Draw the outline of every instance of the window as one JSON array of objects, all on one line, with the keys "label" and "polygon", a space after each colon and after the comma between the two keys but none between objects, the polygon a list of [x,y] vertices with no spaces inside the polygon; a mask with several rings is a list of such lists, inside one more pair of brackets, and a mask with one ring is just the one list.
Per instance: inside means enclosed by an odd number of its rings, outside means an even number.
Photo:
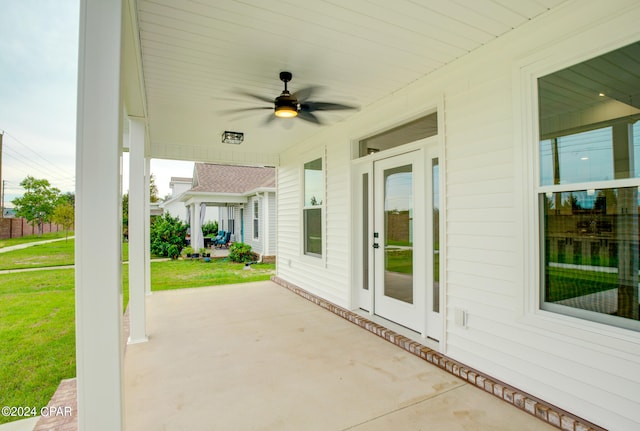
[{"label": "window", "polygon": [[539,150],[539,178],[537,193],[540,212],[540,267],[541,280],[540,307],[546,310],[640,331],[639,269],[640,145],[640,75],[634,72],[639,68],[640,42],[538,79],[540,145]]},{"label": "window", "polygon": [[321,158],[317,159],[304,164],[304,194],[303,213],[304,241],[304,254],[322,258],[323,243],[322,230],[322,226],[324,190],[323,163]]},{"label": "window", "polygon": [[437,117],[437,113],[433,113],[395,128],[370,137],[362,140],[358,142],[358,157],[364,157],[368,155],[400,146],[412,142],[429,137],[437,135],[438,131]]},{"label": "window", "polygon": [[227,215],[228,217],[228,230],[231,234],[235,234],[235,225],[234,212],[234,208],[232,207],[228,207]]},{"label": "window", "polygon": [[253,235],[254,239],[258,239],[259,237],[259,202],[256,198],[253,203]]}]

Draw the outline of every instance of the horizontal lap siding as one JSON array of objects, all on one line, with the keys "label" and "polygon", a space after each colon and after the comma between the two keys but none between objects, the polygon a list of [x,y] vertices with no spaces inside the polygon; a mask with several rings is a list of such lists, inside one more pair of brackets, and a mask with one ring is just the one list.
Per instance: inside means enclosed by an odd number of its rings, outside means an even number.
[{"label": "horizontal lap siding", "polygon": [[[507,49],[487,51],[484,58],[461,63],[456,73],[473,78],[466,84],[445,79],[446,151],[446,248],[447,354],[461,361],[570,411],[612,429],[633,429],[640,424],[640,359],[627,353],[635,344],[613,339],[606,346],[598,344],[604,337],[577,337],[576,328],[588,334],[588,326],[573,318],[547,323],[548,330],[540,329],[540,320],[531,326],[532,319],[525,308],[525,296],[531,295],[523,281],[524,249],[534,250],[536,245],[523,241],[523,220],[520,184],[526,184],[526,177],[516,153],[521,131],[512,129],[515,122],[513,107],[513,68],[521,54]],[[468,312],[468,328],[455,325],[454,317],[457,308]],[[522,31],[521,40],[531,35],[531,41],[536,40],[536,28]],[[638,336],[635,342],[636,352],[640,351]]]},{"label": "horizontal lap siding", "polygon": [[325,259],[306,256],[302,254],[302,204],[301,189],[302,185],[301,170],[304,163],[316,158],[318,154],[293,151],[282,158],[278,174],[278,272],[279,276],[329,300],[341,306],[348,306],[350,294],[349,275],[350,256],[349,251],[349,194],[344,192],[349,189],[349,159],[348,155],[349,141],[327,143],[327,155],[325,159],[325,182],[326,194],[323,224],[325,231]]},{"label": "horizontal lap siding", "polygon": [[[326,265],[301,255],[300,167],[310,159],[299,147],[283,154],[279,171],[278,224],[278,272],[280,276],[331,301],[346,305],[350,291],[350,251],[349,142],[354,137],[377,131],[386,115],[394,115],[390,107],[403,108],[405,101],[411,101],[411,109],[428,109],[434,105],[434,97],[421,99],[420,95],[442,95],[444,109],[444,170],[446,189],[445,252],[446,284],[443,292],[446,299],[446,354],[460,361],[578,415],[612,429],[640,429],[640,340],[635,332],[607,338],[596,325],[576,319],[555,316],[551,318],[525,309],[525,300],[537,292],[528,291],[524,268],[525,251],[536,249],[525,234],[525,220],[536,222],[537,214],[523,214],[521,187],[528,181],[521,162],[522,130],[514,130],[516,122],[514,70],[523,58],[534,54],[542,56],[546,50],[563,41],[569,34],[590,29],[615,15],[611,6],[593,0],[561,9],[539,23],[535,21],[431,75],[383,101],[373,109],[365,109],[350,123],[325,133],[324,140],[311,140],[301,144],[308,149],[326,147],[327,190],[326,201]],[[620,10],[634,8],[633,12],[640,22],[640,7],[628,0],[612,0]],[[457,309],[468,312],[468,328],[456,326],[454,318]]]},{"label": "horizontal lap siding", "polygon": [[269,243],[269,255],[276,255],[277,246],[276,242],[277,234],[277,210],[276,193],[268,193],[269,206],[268,210],[269,226],[269,237],[266,239]]}]

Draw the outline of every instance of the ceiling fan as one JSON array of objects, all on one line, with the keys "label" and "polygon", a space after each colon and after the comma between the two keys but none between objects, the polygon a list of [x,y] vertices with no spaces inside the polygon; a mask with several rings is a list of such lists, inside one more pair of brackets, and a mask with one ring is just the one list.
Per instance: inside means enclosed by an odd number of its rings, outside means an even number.
[{"label": "ceiling fan", "polygon": [[322,124],[321,120],[313,113],[319,111],[346,110],[359,109],[355,106],[346,105],[337,103],[312,101],[308,99],[318,87],[308,87],[291,94],[287,85],[292,79],[292,72],[282,71],[279,75],[280,80],[284,83],[284,89],[280,95],[274,99],[242,91],[240,93],[258,100],[272,104],[272,106],[264,107],[243,108],[224,112],[238,112],[268,109],[273,110],[273,114],[267,118],[266,123],[270,123],[275,117],[284,118],[292,118],[297,117],[301,119],[318,125]]}]

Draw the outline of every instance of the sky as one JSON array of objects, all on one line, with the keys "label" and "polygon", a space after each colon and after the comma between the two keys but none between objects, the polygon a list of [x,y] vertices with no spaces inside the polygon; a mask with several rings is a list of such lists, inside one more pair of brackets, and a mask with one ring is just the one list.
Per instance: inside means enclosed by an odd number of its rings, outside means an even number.
[{"label": "sky", "polygon": [[[11,200],[24,192],[19,184],[28,175],[45,179],[63,192],[73,192],[75,188],[75,153],[79,11],[79,0],[1,0],[0,39],[0,130],[3,134],[2,169],[1,175],[5,192],[4,205],[11,208]],[[160,198],[169,193],[170,176],[191,177],[194,163],[152,160],[151,173],[155,176]],[[128,175],[123,178],[123,190],[128,191]]]}]

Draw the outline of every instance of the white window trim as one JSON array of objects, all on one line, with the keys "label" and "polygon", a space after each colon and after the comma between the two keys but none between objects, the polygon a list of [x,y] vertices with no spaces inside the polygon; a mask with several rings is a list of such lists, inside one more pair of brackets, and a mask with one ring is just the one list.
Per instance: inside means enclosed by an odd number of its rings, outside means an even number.
[{"label": "white window trim", "polygon": [[[540,186],[539,142],[537,78],[547,75],[638,41],[637,31],[621,36],[612,42],[610,37],[606,37],[608,30],[605,25],[567,39],[562,42],[526,58],[514,65],[512,77],[514,88],[513,97],[514,123],[514,156],[517,168],[515,186],[517,190],[523,190],[520,202],[522,218],[521,240],[523,297],[521,321],[530,329],[537,327],[546,335],[551,331],[559,335],[563,334],[590,344],[594,342],[615,349],[627,350],[630,342],[640,346],[640,332],[582,318],[541,309],[540,302],[541,287],[540,264],[540,212],[538,195],[547,191],[575,190],[599,188],[633,186],[638,185],[639,178],[622,180],[593,182],[551,186]],[[591,40],[610,41],[599,45],[583,44],[585,39]]]},{"label": "white window trim", "polygon": [[[253,231],[253,239],[255,240],[259,240],[260,238],[259,232],[260,228],[259,226],[260,224],[260,209],[259,198],[255,198],[255,199],[252,206],[253,218],[252,216],[253,223],[252,227]],[[258,230],[256,233],[256,228],[255,230],[256,225],[257,225],[258,226]],[[256,219],[257,220],[257,224],[256,223]]]},{"label": "white window trim", "polygon": [[[300,206],[300,249],[299,253],[304,262],[326,267],[327,257],[326,213],[327,203],[327,180],[326,149],[323,145],[318,151],[310,152],[303,158],[299,168],[300,182]],[[318,255],[305,253],[305,236],[304,213],[305,209],[311,208],[304,205],[305,196],[304,165],[307,163],[318,159],[322,159],[322,172],[323,176],[322,180],[323,184],[322,205],[316,206],[321,208],[321,227],[322,249],[322,255]]]}]

